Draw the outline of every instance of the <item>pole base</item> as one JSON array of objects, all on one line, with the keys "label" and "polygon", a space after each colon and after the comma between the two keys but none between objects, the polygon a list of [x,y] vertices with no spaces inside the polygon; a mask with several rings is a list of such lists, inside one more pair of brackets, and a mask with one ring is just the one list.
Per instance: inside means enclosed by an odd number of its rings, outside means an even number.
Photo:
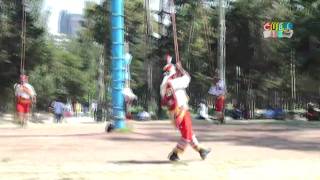
[{"label": "pole base", "polygon": [[122,129],[126,127],[125,120],[115,120],[114,125],[115,125],[115,129]]}]

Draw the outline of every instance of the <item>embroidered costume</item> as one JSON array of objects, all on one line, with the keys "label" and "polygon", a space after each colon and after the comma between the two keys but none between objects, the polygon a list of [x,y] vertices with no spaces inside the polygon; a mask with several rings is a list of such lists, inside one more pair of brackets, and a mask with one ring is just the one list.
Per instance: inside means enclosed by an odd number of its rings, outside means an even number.
[{"label": "embroidered costume", "polygon": [[197,152],[199,152],[202,159],[205,159],[207,155],[210,151],[200,147],[199,143],[196,137],[193,132],[191,115],[189,111],[188,103],[189,99],[187,94],[186,89],[189,85],[191,79],[189,74],[179,65],[177,69],[174,64],[171,63],[172,58],[169,56],[167,56],[167,65],[163,68],[165,76],[164,77],[160,87],[161,101],[161,106],[166,106],[168,110],[175,127],[179,130],[181,134],[181,138],[176,146],[173,150],[169,155],[169,159],[172,161],[176,161],[179,160],[179,154],[183,152],[189,143]]}]

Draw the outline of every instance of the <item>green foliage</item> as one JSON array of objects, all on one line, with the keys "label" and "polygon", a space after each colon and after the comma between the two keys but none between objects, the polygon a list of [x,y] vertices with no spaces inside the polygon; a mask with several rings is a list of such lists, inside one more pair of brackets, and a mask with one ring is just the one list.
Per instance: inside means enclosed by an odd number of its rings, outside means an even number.
[{"label": "green foliage", "polygon": [[[21,41],[21,30],[22,10],[22,6],[21,1],[0,1],[0,71],[0,87],[5,87],[0,89],[0,102],[11,102],[7,97],[12,97],[12,90],[13,86],[18,80],[20,73],[20,63]],[[28,3],[29,10],[26,15],[27,24],[26,41],[26,59],[25,63],[26,65],[25,69],[28,75],[35,66],[43,63],[47,63],[47,56],[48,50],[45,45],[44,33],[45,31],[43,27],[38,25],[39,15],[37,11],[41,9],[42,4],[42,0],[29,0]]]},{"label": "green foliage", "polygon": [[142,106],[135,106],[131,107],[130,111],[131,109],[131,113],[136,114],[143,111],[144,110]]},{"label": "green foliage", "polygon": [[[230,2],[226,12],[226,50],[228,97],[236,97],[235,83],[239,81],[242,98],[249,98],[249,90],[254,90],[255,96],[265,100],[270,100],[270,94],[277,92],[286,97],[290,97],[291,89],[291,50],[295,53],[297,92],[302,96],[315,95],[319,97],[320,75],[320,0],[259,0],[255,1],[247,0],[238,0]],[[49,101],[59,96],[86,101],[90,98],[97,97],[98,61],[102,54],[105,61],[104,68],[105,72],[103,77],[107,90],[106,98],[110,100],[111,41],[110,12],[110,1],[104,0],[102,4],[88,3],[85,12],[84,27],[77,38],[68,38],[59,43],[52,37],[46,34],[44,24],[47,13],[41,14],[41,8],[42,0],[29,0],[30,10],[27,14],[27,26],[26,71],[30,77],[30,81],[38,93],[38,106],[45,108]],[[189,89],[190,103],[194,105],[201,99],[208,99],[208,91],[214,71],[217,67],[218,9],[213,1],[191,0],[176,0],[176,7],[177,29],[180,54],[183,66],[190,72],[192,79]],[[153,111],[158,110],[157,115],[162,114],[159,105],[159,86],[162,79],[161,70],[165,63],[164,58],[165,53],[169,52],[173,55],[174,50],[173,46],[172,27],[164,27],[169,33],[157,40],[145,32],[147,27],[143,0],[126,0],[125,5],[125,38],[129,44],[130,52],[133,56],[131,67],[131,89],[139,96],[138,104]],[[21,1],[0,1],[0,86],[6,88],[0,88],[0,101],[9,102],[12,95],[12,86],[18,80],[20,64],[21,30]],[[263,24],[267,21],[289,21],[294,23],[294,34],[292,39],[264,39],[262,35],[263,31]],[[163,27],[153,19],[153,30],[159,32]],[[235,73],[236,65],[241,67],[242,76],[237,79]],[[148,85],[148,81],[152,83],[150,91]]]}]

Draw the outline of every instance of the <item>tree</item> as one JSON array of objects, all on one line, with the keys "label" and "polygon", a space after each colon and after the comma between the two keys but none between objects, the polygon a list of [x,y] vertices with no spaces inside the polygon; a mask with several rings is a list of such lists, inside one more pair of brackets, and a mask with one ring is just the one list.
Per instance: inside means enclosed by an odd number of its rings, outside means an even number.
[{"label": "tree", "polygon": [[[18,81],[20,73],[20,63],[21,41],[21,32],[22,10],[22,1],[20,0],[18,1],[1,1],[0,4],[0,28],[0,86],[6,88],[1,88],[0,93],[0,100],[3,102],[12,102],[13,96],[12,89],[14,83]],[[38,64],[46,63],[47,61],[46,55],[48,52],[45,45],[44,33],[45,31],[44,27],[39,25],[37,22],[39,21],[39,11],[37,11],[41,9],[42,0],[28,0],[28,10],[26,13],[27,30],[26,35],[26,62],[25,67],[27,74]]]}]

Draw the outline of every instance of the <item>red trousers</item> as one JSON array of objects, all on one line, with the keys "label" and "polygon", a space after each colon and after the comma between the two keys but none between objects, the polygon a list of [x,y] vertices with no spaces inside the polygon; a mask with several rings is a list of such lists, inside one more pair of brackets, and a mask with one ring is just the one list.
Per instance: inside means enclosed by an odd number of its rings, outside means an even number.
[{"label": "red trousers", "polygon": [[[177,125],[182,137],[183,138],[186,140],[191,141],[192,141],[193,134],[192,125],[192,121],[191,116],[189,111],[186,111],[185,115],[184,116],[184,117],[179,125]],[[178,120],[176,119],[175,119],[176,121]]]},{"label": "red trousers", "polygon": [[224,108],[224,104],[225,98],[224,96],[220,96],[216,98],[215,103],[215,111],[218,112],[222,112]]},{"label": "red trousers", "polygon": [[17,105],[16,103],[16,108],[17,112],[22,113],[29,113],[30,111],[31,102],[26,102],[18,101]]}]

